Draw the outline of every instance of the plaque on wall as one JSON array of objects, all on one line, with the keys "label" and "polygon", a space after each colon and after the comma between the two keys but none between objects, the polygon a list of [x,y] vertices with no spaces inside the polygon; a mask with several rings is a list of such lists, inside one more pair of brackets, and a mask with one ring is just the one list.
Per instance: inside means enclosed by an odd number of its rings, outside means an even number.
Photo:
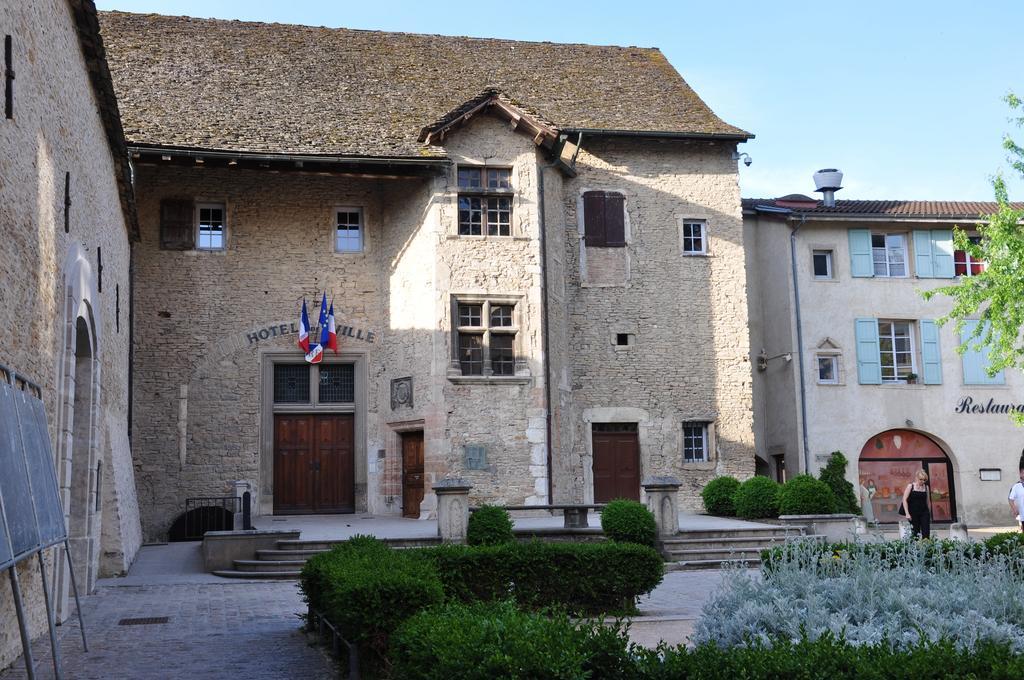
[{"label": "plaque on wall", "polygon": [[413,380],[411,376],[400,378],[392,379],[391,384],[391,406],[392,410],[396,410],[400,407],[413,408]]}]

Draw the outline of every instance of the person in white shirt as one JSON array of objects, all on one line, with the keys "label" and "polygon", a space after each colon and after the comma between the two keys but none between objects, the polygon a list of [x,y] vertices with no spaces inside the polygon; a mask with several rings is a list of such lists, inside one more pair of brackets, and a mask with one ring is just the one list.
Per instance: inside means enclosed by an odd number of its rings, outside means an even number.
[{"label": "person in white shirt", "polygon": [[1024,532],[1024,465],[1019,471],[1020,480],[1012,486],[1008,497],[1008,501],[1011,511],[1015,512],[1017,520],[1022,532]]}]

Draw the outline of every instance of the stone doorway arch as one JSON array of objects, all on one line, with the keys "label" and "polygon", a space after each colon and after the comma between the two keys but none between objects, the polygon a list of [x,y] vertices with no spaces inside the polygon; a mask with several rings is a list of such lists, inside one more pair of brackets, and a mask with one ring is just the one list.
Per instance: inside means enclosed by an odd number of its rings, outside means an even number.
[{"label": "stone doorway arch", "polygon": [[904,490],[918,470],[924,469],[930,476],[931,499],[932,523],[945,523],[956,521],[957,513],[953,464],[944,448],[933,438],[925,433],[906,429],[892,429],[873,436],[863,445],[858,462],[859,483],[868,490],[871,500],[871,509],[874,519],[882,523],[894,523],[904,518],[896,512]]}]

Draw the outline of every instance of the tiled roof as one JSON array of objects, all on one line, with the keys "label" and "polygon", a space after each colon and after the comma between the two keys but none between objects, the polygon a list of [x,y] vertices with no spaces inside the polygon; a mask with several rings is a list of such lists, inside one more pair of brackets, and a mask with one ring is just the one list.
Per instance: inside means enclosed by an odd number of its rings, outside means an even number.
[{"label": "tiled roof", "polygon": [[428,156],[442,153],[417,141],[421,130],[492,88],[559,128],[588,128],[739,137],[751,135],[718,119],[657,49],[525,42],[204,19],[104,11],[100,22],[129,144],[278,153],[384,156]]},{"label": "tiled roof", "polygon": [[[944,218],[975,218],[996,212],[999,206],[994,202],[962,201],[915,201],[893,200],[837,200],[835,207],[824,207],[819,200],[816,207],[799,211],[808,214],[858,216]],[[775,207],[777,199],[761,199],[747,198],[742,200],[743,209],[750,210],[760,207]],[[1024,210],[1024,203],[1010,203],[1015,210]]]}]

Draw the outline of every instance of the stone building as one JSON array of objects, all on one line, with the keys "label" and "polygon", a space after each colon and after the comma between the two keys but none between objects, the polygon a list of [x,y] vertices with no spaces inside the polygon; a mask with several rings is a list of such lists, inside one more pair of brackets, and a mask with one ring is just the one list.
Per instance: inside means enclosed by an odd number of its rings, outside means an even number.
[{"label": "stone building", "polygon": [[[98,576],[123,573],[133,560],[141,540],[128,430],[128,388],[130,377],[130,246],[137,229],[129,176],[129,163],[93,3],[79,0],[0,2],[0,34],[4,39],[3,75],[4,111],[0,123],[0,244],[0,379],[39,393],[45,405],[79,588],[91,588]],[[38,635],[47,628],[38,568],[34,558],[17,566],[32,635]],[[21,652],[9,578],[0,578],[0,669]],[[57,616],[61,621],[70,615],[65,561],[58,548],[46,551],[46,562],[55,583]]]},{"label": "stone building", "polygon": [[[191,498],[229,496],[248,485],[259,513],[353,512],[427,517],[437,505],[431,485],[450,476],[470,480],[472,501],[533,505],[641,496],[641,477],[669,474],[682,478],[681,506],[695,508],[699,488],[714,474],[751,475],[754,467],[746,289],[735,149],[751,135],[718,119],[656,49],[562,45],[114,13],[100,15],[135,174],[140,230],[136,251],[133,441],[144,533],[151,540],[169,535]],[[335,311],[340,342],[319,364],[308,364],[297,344],[299,310],[305,299],[316,327],[323,295]]]},{"label": "stone building", "polygon": [[971,525],[1012,523],[1005,497],[1016,476],[1024,435],[1008,416],[1009,407],[1024,404],[1024,378],[1012,369],[989,377],[985,352],[971,349],[961,355],[955,349],[962,343],[951,323],[940,326],[935,321],[950,310],[950,299],[940,295],[927,302],[920,293],[980,272],[985,265],[953,247],[953,227],[958,226],[974,235],[983,215],[995,212],[996,203],[939,201],[838,200],[832,206],[796,193],[779,199],[744,199],[752,350],[760,354],[754,385],[758,452],[779,479],[806,471],[816,475],[832,451],[841,450],[850,462],[847,477],[860,492],[867,517],[893,523],[904,487],[919,468],[932,476],[932,514],[936,522],[963,521]]}]

